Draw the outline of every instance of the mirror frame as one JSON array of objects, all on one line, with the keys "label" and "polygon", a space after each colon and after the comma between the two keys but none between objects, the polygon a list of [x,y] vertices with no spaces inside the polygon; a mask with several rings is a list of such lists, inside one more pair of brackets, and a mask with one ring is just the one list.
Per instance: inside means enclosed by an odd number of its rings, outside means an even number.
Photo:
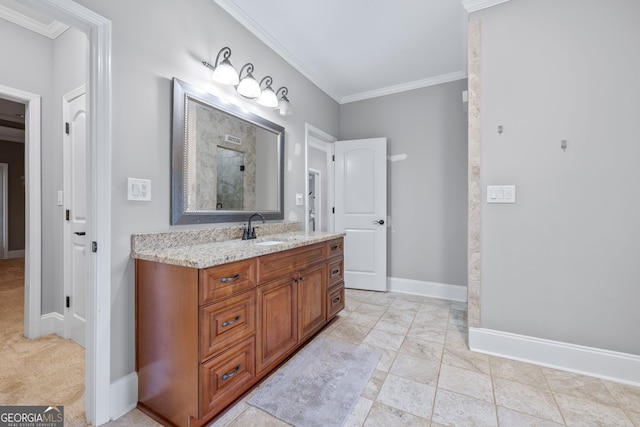
[{"label": "mirror frame", "polygon": [[[172,141],[171,194],[171,225],[231,222],[239,222],[246,221],[249,216],[255,212],[260,212],[266,220],[284,220],[284,164],[285,128],[253,113],[247,111],[235,105],[224,102],[219,98],[201,89],[173,77]],[[185,210],[186,205],[185,200],[187,183],[185,178],[186,158],[185,154],[187,133],[186,106],[190,99],[209,106],[224,113],[274,133],[277,138],[278,150],[277,156],[278,166],[277,210],[263,211],[258,209],[250,211],[228,210],[213,210],[189,212]]]}]

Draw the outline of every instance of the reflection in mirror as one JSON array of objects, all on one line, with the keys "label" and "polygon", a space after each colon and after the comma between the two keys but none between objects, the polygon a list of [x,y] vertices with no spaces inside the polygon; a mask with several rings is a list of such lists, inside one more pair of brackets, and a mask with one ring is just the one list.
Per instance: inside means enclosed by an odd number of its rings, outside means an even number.
[{"label": "reflection in mirror", "polygon": [[244,111],[235,106],[223,103],[216,97],[174,78],[172,173],[172,224],[243,221],[247,219],[247,213],[260,212],[268,219],[283,219],[283,166],[284,128],[253,114]]}]

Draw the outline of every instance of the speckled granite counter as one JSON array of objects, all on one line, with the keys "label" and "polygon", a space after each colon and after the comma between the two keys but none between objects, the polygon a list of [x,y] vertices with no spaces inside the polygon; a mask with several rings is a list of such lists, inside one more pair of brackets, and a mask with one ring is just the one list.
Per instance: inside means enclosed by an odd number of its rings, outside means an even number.
[{"label": "speckled granite counter", "polygon": [[[238,228],[241,236],[241,227],[233,227],[231,232],[207,230],[195,230],[158,233],[136,234],[132,236],[132,249],[131,254],[132,258],[196,268],[205,268],[230,262],[259,256],[343,237],[345,233],[290,231],[278,232],[267,234],[270,230],[263,226],[262,234],[257,226],[256,231],[260,237],[254,240],[242,241],[240,237],[223,240],[219,236],[234,237]],[[288,228],[300,228],[298,226]]]}]

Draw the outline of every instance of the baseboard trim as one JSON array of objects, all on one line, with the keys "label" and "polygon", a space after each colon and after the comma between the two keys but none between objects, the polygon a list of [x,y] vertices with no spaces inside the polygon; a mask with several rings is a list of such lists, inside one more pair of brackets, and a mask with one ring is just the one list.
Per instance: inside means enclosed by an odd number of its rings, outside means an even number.
[{"label": "baseboard trim", "polygon": [[64,335],[64,317],[61,313],[53,312],[40,316],[40,336],[44,336],[52,334],[55,334],[61,337],[65,336]]},{"label": "baseboard trim", "polygon": [[7,251],[7,259],[24,258],[25,256],[25,250],[13,250],[11,251]]},{"label": "baseboard trim", "polygon": [[467,287],[465,286],[447,284],[399,278],[387,277],[387,287],[389,291],[423,296],[454,301],[463,302],[467,302]]},{"label": "baseboard trim", "polygon": [[137,373],[133,372],[115,381],[110,384],[109,415],[111,420],[114,420],[124,415],[134,409],[137,405],[138,382]]},{"label": "baseboard trim", "polygon": [[469,345],[471,350],[482,353],[516,360],[605,379],[640,387],[640,356],[544,339],[488,329],[469,327]]}]

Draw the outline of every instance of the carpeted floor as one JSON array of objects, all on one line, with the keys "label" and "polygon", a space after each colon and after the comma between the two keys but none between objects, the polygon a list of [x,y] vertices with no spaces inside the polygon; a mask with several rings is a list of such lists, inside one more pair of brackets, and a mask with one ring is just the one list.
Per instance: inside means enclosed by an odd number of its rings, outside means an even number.
[{"label": "carpeted floor", "polygon": [[24,259],[0,260],[0,405],[64,405],[65,427],[86,426],[83,403],[85,368],[85,353],[83,348],[73,341],[50,335],[31,340],[26,339],[23,334],[24,326]]}]

